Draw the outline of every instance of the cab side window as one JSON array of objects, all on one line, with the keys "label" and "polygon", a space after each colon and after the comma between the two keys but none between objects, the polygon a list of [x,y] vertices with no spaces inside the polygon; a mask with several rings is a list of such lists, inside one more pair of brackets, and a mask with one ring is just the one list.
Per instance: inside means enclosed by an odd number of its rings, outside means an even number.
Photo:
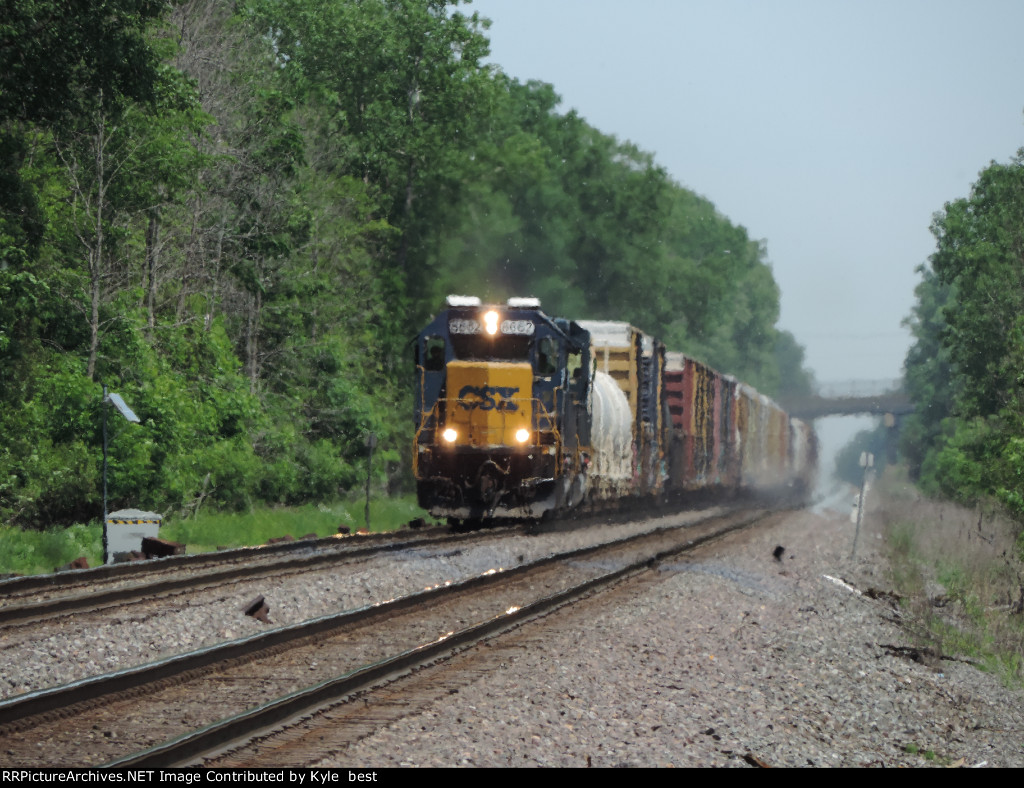
[{"label": "cab side window", "polygon": [[579,351],[574,353],[569,353],[567,366],[569,374],[570,383],[574,391],[581,394],[585,389],[586,382],[583,378],[583,364],[582,355]]},{"label": "cab side window", "polygon": [[535,368],[538,375],[543,376],[548,376],[552,375],[556,372],[558,363],[558,343],[553,337],[542,337],[537,343]]},{"label": "cab side window", "polygon": [[428,371],[440,371],[444,369],[445,361],[445,339],[441,336],[430,336],[425,339],[424,346],[424,368]]}]

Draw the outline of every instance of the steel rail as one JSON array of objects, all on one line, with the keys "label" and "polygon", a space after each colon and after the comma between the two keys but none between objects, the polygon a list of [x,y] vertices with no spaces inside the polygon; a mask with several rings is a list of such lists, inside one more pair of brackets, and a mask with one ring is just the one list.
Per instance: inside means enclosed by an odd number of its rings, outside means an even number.
[{"label": "steel rail", "polygon": [[[147,573],[143,572],[138,575],[142,582],[127,586],[0,607],[0,627],[17,625],[89,611],[127,602],[146,601],[154,597],[187,589],[220,584],[227,581],[305,569],[321,564],[361,559],[369,556],[439,544],[452,544],[480,537],[480,532],[465,534],[437,534],[352,546],[350,550],[334,541],[330,546],[336,549],[319,551],[312,554],[256,564],[247,563],[201,573],[168,579],[152,579],[146,583]],[[179,570],[187,567],[176,565],[172,569]],[[487,531],[495,536],[498,531]]]},{"label": "steel rail", "polygon": [[[103,565],[95,567],[0,579],[0,597],[22,595],[28,592],[61,588],[65,586],[77,586],[107,580],[128,580],[158,573],[180,571],[220,563],[266,557],[300,551],[344,547],[351,540],[373,543],[401,538],[398,532],[379,532],[369,534],[345,536],[337,535],[312,539],[300,539],[272,544],[233,548],[212,552]],[[419,532],[430,537],[430,533],[445,530],[444,526],[430,526]]]},{"label": "steel rail", "polygon": [[[220,753],[291,720],[308,715],[326,706],[333,705],[406,675],[419,668],[448,659],[481,642],[509,631],[580,599],[598,589],[612,585],[628,576],[645,571],[660,561],[754,524],[772,512],[761,511],[728,526],[632,561],[626,565],[479,623],[474,624],[436,640],[272,701],[148,749],[103,765],[118,768],[144,768],[192,765],[204,755]],[[572,560],[594,552],[623,546],[651,535],[691,527],[687,525],[672,526],[553,556],[501,573],[501,580],[560,561]],[[428,596],[441,592],[446,594],[462,592],[479,584],[496,581],[499,576],[491,575],[444,588],[403,598],[395,602],[420,603]]]},{"label": "steel rail", "polygon": [[717,514],[697,522],[665,527],[600,544],[551,555],[499,572],[486,574],[441,587],[417,592],[390,600],[320,617],[148,663],[0,700],[0,726],[12,725],[26,718],[121,694],[190,672],[235,659],[250,658],[256,653],[312,636],[351,626],[376,616],[386,616],[515,577],[557,562],[579,558],[601,550],[621,546],[653,534],[690,527],[729,515]]},{"label": "steel rail", "polygon": [[300,539],[268,545],[248,546],[182,556],[171,556],[143,561],[135,561],[103,565],[95,567],[7,578],[0,581],[0,595],[22,594],[26,592],[86,584],[97,581],[127,579],[148,574],[200,567],[208,564],[249,558],[255,555],[269,555],[319,547],[337,543],[339,537],[331,536],[314,539]]}]

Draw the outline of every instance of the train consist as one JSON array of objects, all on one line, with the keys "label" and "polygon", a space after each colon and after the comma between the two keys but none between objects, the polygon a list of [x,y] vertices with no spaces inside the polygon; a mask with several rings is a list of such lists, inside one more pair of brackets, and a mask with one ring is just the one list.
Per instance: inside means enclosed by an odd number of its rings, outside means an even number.
[{"label": "train consist", "polygon": [[799,495],[810,489],[817,458],[817,441],[811,426],[788,416],[779,406],[747,385],[677,352],[668,352],[660,341],[623,322],[575,321],[547,316],[536,299],[510,299],[506,305],[484,305],[474,297],[449,296],[445,309],[417,336],[414,469],[420,506],[458,525],[497,518],[535,519],[581,507],[614,507],[631,501],[658,500],[702,492],[766,491]]}]

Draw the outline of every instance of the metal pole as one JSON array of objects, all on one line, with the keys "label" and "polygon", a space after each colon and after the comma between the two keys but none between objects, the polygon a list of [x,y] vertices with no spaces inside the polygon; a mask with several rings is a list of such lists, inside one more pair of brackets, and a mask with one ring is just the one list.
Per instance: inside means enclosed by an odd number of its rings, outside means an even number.
[{"label": "metal pole", "polygon": [[864,468],[864,472],[862,482],[862,486],[860,490],[858,504],[855,534],[851,556],[855,557],[860,530],[863,517],[866,489],[873,464],[874,456],[870,453],[863,453],[861,463]]},{"label": "metal pole", "polygon": [[107,563],[108,557],[107,517],[108,511],[107,480],[108,450],[107,413],[109,408],[107,387],[104,383],[103,388],[103,399],[102,403],[103,415],[103,495],[103,518],[101,526],[102,530],[102,563]]},{"label": "metal pole", "polygon": [[369,433],[366,440],[366,444],[368,448],[368,461],[366,491],[365,516],[365,526],[368,531],[370,527],[370,491],[372,468],[372,459],[373,449],[376,443],[376,438],[373,433]]},{"label": "metal pole", "polygon": [[859,493],[858,506],[855,530],[855,536],[853,541],[852,556],[856,555],[857,544],[863,515],[864,495],[864,488],[866,484],[867,474],[867,470],[865,467],[863,483]]}]

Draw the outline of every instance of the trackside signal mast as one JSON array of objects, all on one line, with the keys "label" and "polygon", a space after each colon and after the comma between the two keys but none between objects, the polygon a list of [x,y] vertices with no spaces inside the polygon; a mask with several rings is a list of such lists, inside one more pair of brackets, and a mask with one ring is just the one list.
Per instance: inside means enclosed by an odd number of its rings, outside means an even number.
[{"label": "trackside signal mast", "polygon": [[129,423],[140,423],[140,419],[130,408],[119,394],[109,393],[107,385],[103,384],[103,462],[102,467],[103,481],[103,519],[102,540],[103,560],[105,564],[110,562],[108,532],[108,495],[107,480],[108,458],[108,431],[107,426],[109,406],[112,404]]}]

